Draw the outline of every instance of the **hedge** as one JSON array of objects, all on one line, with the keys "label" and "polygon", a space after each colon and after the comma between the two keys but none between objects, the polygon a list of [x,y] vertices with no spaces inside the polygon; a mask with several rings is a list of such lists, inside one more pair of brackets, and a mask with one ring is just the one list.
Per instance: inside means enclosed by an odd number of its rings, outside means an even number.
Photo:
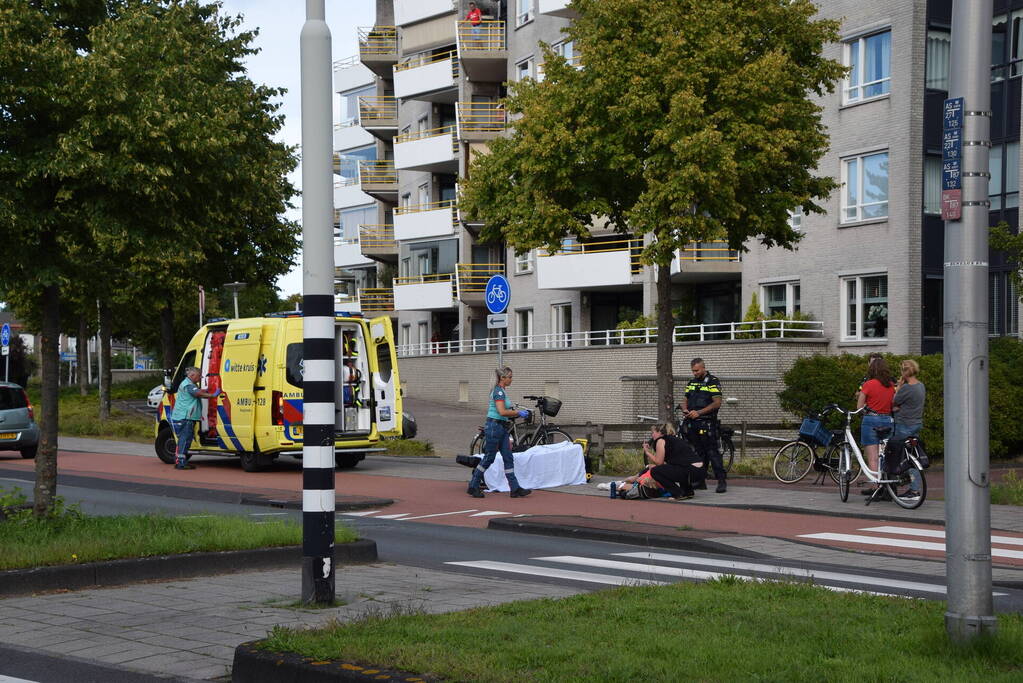
[{"label": "hedge", "polygon": [[[786,387],[779,395],[781,407],[797,416],[814,415],[826,404],[835,403],[846,409],[855,409],[855,393],[866,372],[867,356],[846,354],[837,356],[818,355],[798,359],[784,377]],[[989,378],[990,400],[990,455],[998,459],[1023,454],[1023,342],[1014,338],[1002,337],[991,339],[989,349],[990,367]],[[914,358],[920,365],[919,379],[926,385],[926,398],[922,436],[930,454],[943,456],[943,410],[943,356],[939,354],[920,356],[885,354],[886,361],[897,377],[900,362],[906,358]],[[829,427],[841,428],[840,416],[832,414],[829,418]],[[854,434],[859,435],[859,419],[854,420]]]}]

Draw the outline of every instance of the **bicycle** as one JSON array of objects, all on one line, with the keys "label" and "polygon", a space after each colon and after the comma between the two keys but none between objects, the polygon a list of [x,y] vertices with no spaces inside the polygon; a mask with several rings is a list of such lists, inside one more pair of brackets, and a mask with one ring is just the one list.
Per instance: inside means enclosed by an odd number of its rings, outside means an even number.
[{"label": "bicycle", "polygon": [[[535,410],[529,410],[529,416],[521,420],[521,426],[524,432],[522,436],[518,435],[519,425],[518,418],[511,418],[509,428],[509,435],[512,441],[512,452],[521,452],[536,445],[570,443],[575,440],[566,432],[553,423],[547,421],[547,417],[555,417],[560,410],[562,402],[555,398],[543,396],[523,396],[524,400],[535,401]],[[483,455],[484,440],[484,426],[478,426],[478,432],[472,440],[469,453],[470,457]],[[540,422],[530,429],[534,424],[537,413]]]},{"label": "bicycle", "polygon": [[[922,466],[918,439],[911,437],[903,442],[904,451],[903,456],[909,465],[902,473],[890,473],[886,471],[886,458],[893,455],[888,448],[892,428],[875,428],[882,441],[879,450],[878,471],[871,470],[864,461],[862,454],[851,432],[851,416],[861,413],[866,407],[853,411],[842,410],[838,405],[830,404],[823,412],[836,411],[845,415],[845,441],[840,448],[839,477],[838,485],[841,500],[847,503],[851,481],[852,463],[851,456],[855,455],[860,469],[869,481],[877,485],[876,491],[865,501],[868,506],[879,494],[883,487],[893,502],[905,509],[916,509],[925,501],[927,488]],[[914,478],[915,471],[918,484],[918,495],[899,497],[899,488],[906,485],[908,494],[909,485]]]},{"label": "bicycle", "polygon": [[[772,463],[773,475],[783,483],[795,483],[801,480],[813,469],[820,473],[814,483],[822,483],[826,473],[837,485],[839,478],[840,449],[845,439],[843,430],[828,430],[821,424],[825,413],[812,417],[804,418],[797,439],[785,444],[778,449]],[[860,476],[858,464],[854,464],[855,470],[852,481]],[[822,456],[817,450],[821,447],[825,449]]]}]

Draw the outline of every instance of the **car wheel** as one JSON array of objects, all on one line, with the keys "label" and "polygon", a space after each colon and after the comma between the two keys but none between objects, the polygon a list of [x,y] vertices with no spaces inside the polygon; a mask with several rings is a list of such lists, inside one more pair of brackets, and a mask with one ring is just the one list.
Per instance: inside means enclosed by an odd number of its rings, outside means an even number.
[{"label": "car wheel", "polygon": [[158,457],[161,461],[167,464],[175,464],[176,458],[176,442],[173,430],[170,426],[163,426],[158,433],[155,444],[155,450]]},{"label": "car wheel", "polygon": [[365,458],[364,454],[360,453],[355,454],[345,453],[338,453],[335,457],[336,464],[338,468],[346,469],[353,468],[361,461]]},{"label": "car wheel", "polygon": [[37,454],[38,444],[33,446],[21,449],[20,452],[22,458],[29,459],[34,459]]}]

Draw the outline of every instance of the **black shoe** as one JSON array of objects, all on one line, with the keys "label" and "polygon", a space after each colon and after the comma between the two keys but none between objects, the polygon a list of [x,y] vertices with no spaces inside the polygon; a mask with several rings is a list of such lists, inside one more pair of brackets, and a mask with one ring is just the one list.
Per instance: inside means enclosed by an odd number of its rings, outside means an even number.
[{"label": "black shoe", "polygon": [[707,487],[706,480],[703,480],[698,483],[693,485],[694,490],[707,490]]},{"label": "black shoe", "polygon": [[694,493],[684,493],[673,497],[673,500],[677,502],[682,502],[694,498]]},{"label": "black shoe", "polygon": [[510,497],[515,498],[525,497],[532,493],[530,489],[520,487],[515,490],[511,492]]},{"label": "black shoe", "polygon": [[466,491],[471,497],[476,498],[485,498],[485,496],[481,489],[477,487],[475,488],[471,487]]},{"label": "black shoe", "polygon": [[723,493],[727,491],[726,479],[722,479],[718,481],[716,489],[715,488],[716,493]]},{"label": "black shoe", "polygon": [[861,495],[868,496],[872,496],[878,488],[874,487],[872,488],[866,488],[861,490]]}]

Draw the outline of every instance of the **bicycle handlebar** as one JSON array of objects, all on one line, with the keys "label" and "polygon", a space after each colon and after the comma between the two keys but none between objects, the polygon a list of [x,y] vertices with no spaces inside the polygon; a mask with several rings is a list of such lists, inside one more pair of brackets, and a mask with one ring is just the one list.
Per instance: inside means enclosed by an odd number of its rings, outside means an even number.
[{"label": "bicycle handlebar", "polygon": [[828,412],[838,412],[849,417],[861,413],[866,409],[866,405],[854,411],[845,410],[840,406],[836,404],[829,404],[823,408],[819,414],[820,417],[824,417]]},{"label": "bicycle handlebar", "polygon": [[538,396],[528,395],[524,395],[522,398],[526,400],[538,400],[542,397]]}]

